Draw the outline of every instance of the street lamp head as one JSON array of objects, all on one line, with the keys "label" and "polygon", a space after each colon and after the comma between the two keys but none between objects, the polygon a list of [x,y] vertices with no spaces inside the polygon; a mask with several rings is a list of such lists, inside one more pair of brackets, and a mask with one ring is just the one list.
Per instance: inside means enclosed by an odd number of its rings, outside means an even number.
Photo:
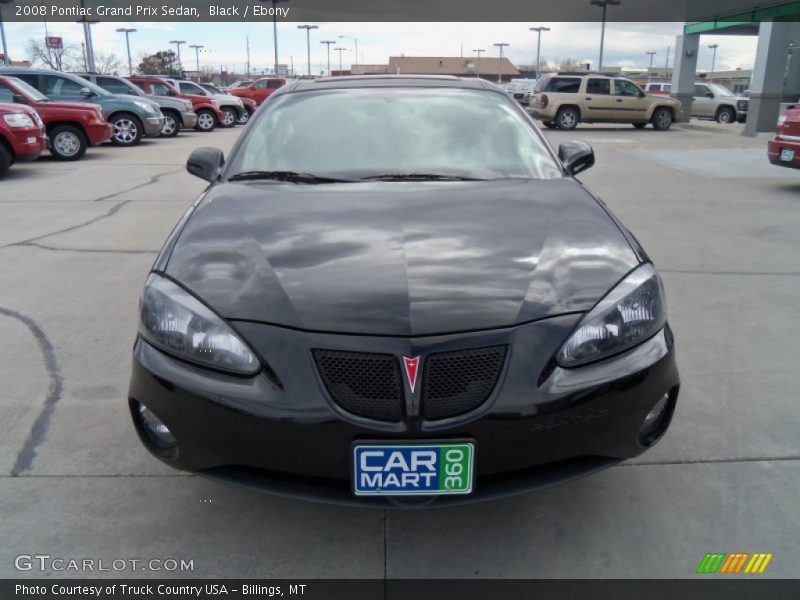
[{"label": "street lamp head", "polygon": [[529,30],[531,31],[542,32],[548,31],[552,30],[548,27],[541,26],[543,27],[530,27]]},{"label": "street lamp head", "polygon": [[184,44],[187,42],[184,40],[172,40],[168,43],[175,44]]},{"label": "street lamp head", "polygon": [[309,30],[314,29],[318,29],[318,26],[316,25],[298,25],[297,28],[300,29],[304,29]]},{"label": "street lamp head", "polygon": [[116,31],[117,32],[131,33],[137,31],[137,29],[133,28],[117,28]]},{"label": "street lamp head", "polygon": [[596,6],[601,7],[614,6],[618,6],[621,4],[621,0],[590,0],[590,4]]},{"label": "street lamp head", "polygon": [[719,47],[719,44],[711,44],[707,46],[709,47],[707,48],[714,49],[715,49]]}]

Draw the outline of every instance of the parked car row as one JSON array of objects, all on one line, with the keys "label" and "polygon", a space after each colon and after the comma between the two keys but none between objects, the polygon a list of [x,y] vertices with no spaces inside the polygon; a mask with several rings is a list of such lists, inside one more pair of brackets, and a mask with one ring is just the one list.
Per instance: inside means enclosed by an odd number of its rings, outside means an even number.
[{"label": "parked car row", "polygon": [[25,68],[0,68],[0,178],[13,163],[34,160],[47,148],[56,160],[79,160],[92,147],[109,141],[118,146],[134,146],[144,137],[174,137],[187,128],[209,133],[217,127],[229,127],[246,124],[259,105],[270,94],[260,94],[261,88],[273,90],[287,82],[283,78],[269,78],[269,87],[261,80],[252,83],[260,85],[249,98],[249,87],[241,95],[226,94],[211,84],[203,84],[166,77],[146,76],[123,77],[90,73],[71,73]]}]

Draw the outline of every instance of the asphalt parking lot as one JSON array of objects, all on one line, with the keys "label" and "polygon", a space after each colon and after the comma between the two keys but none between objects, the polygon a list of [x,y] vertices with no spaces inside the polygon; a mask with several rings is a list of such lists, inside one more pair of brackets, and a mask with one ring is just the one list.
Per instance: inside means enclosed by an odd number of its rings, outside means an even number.
[{"label": "asphalt parking lot", "polygon": [[183,134],[176,139],[147,141],[135,148],[101,147],[77,163],[38,162],[14,167],[0,186],[0,340],[0,577],[84,576],[88,573],[16,571],[13,557],[36,553],[69,558],[193,559],[194,572],[99,572],[91,576],[304,577],[631,577],[690,578],[706,552],[774,552],[766,577],[796,577],[800,560],[800,377],[797,342],[800,337],[800,172],[768,165],[765,140],[680,128],[661,133],[648,128],[584,126],[573,132],[546,132],[553,142],[581,138],[594,146],[598,164],[582,177],[639,237],[664,277],[683,385],[672,427],[661,443],[640,458],[584,479],[533,494],[464,507],[402,512],[335,507],[273,497],[231,488],[165,468],[141,446],[130,422],[126,400],[138,294],[163,239],[205,185],[185,172],[184,161],[193,147],[212,144],[229,150],[241,129]]}]

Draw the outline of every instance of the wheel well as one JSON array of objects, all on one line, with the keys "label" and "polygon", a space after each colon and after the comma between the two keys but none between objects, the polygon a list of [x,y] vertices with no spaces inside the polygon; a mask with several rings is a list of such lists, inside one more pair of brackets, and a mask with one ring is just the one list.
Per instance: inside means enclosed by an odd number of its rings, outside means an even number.
[{"label": "wheel well", "polygon": [[4,137],[0,135],[0,145],[2,145],[5,150],[7,150],[11,158],[12,162],[14,161],[16,157],[13,148],[9,142]]},{"label": "wheel well", "polygon": [[717,109],[715,113],[715,115],[717,115],[724,110],[729,110],[734,113],[735,116],[736,112],[736,108],[733,105],[727,104],[721,104]]},{"label": "wheel well", "polygon": [[674,107],[662,105],[656,105],[653,110],[652,116],[653,115],[660,109],[665,109],[669,111],[672,117],[673,121],[675,120],[675,112]]},{"label": "wheel well", "polygon": [[580,119],[582,116],[582,112],[579,106],[571,104],[561,104],[563,105],[559,105],[556,111],[557,116],[559,112],[564,109],[570,108],[575,109],[578,113]]},{"label": "wheel well", "polygon": [[141,126],[143,125],[142,120],[134,113],[125,110],[121,110],[110,114],[107,118],[108,122],[110,122],[116,117],[124,115],[130,117],[134,118],[139,124]]},{"label": "wheel well", "polygon": [[81,133],[86,137],[86,132],[84,128],[81,123],[76,122],[64,121],[60,121],[58,122],[49,122],[46,127],[46,131],[49,135],[55,127],[64,126],[71,126],[76,128],[81,131]]}]

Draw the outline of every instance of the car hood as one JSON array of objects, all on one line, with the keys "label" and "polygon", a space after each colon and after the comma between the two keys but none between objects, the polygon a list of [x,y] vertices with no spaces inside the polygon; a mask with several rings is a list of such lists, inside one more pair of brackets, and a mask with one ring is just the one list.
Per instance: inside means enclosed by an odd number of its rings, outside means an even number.
[{"label": "car hood", "polygon": [[186,109],[186,102],[190,101],[151,94],[143,94],[142,98],[149,100],[155,103],[159,108],[164,107],[176,109],[182,111]]},{"label": "car hood", "polygon": [[227,319],[256,321],[316,331],[399,336],[410,336],[505,327],[550,316],[588,310],[639,261],[629,243],[607,212],[577,181],[565,179],[531,181],[406,183],[401,182],[307,185],[264,182],[225,183],[212,187],[194,210],[174,244],[165,271],[196,294]]},{"label": "car hood", "polygon": [[242,102],[241,98],[233,95],[227,94],[213,94],[213,97],[220,103],[228,103],[241,104]]},{"label": "car hood", "polygon": [[37,102],[36,105],[37,110],[47,111],[48,109],[73,110],[88,110],[95,114],[100,108],[95,104],[84,102],[65,102],[49,100],[51,101]]}]

